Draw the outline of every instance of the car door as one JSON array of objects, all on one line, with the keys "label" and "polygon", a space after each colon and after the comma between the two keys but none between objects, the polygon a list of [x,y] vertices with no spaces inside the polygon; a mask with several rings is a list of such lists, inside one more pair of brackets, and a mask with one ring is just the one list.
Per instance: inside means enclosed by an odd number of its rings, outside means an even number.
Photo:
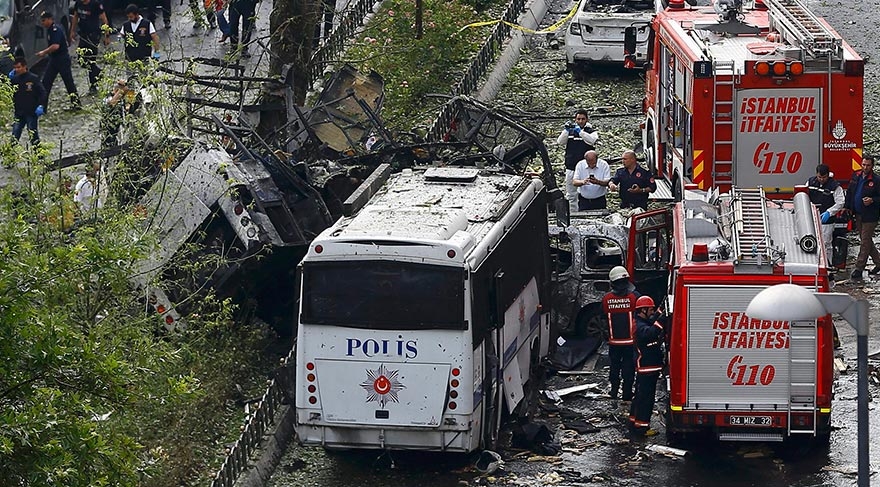
[{"label": "car door", "polygon": [[627,253],[626,266],[637,288],[642,294],[649,295],[659,302],[665,298],[669,269],[668,264],[672,247],[671,246],[672,216],[669,209],[658,209],[631,216],[629,239]]}]

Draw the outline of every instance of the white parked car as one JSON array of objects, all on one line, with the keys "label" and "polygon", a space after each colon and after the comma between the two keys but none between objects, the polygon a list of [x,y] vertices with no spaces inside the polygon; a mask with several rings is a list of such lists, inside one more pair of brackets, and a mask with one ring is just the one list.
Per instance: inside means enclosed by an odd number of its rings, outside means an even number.
[{"label": "white parked car", "polygon": [[565,46],[568,64],[585,63],[619,63],[622,67],[624,59],[624,32],[627,27],[637,27],[637,45],[634,62],[639,66],[647,60],[648,37],[651,30],[649,24],[655,12],[655,0],[580,0],[577,12],[566,31]]}]

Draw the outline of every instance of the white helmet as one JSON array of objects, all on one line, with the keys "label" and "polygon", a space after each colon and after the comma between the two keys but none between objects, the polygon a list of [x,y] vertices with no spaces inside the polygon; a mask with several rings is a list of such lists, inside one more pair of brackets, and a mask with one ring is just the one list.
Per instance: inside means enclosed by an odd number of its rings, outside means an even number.
[{"label": "white helmet", "polygon": [[627,279],[630,277],[628,272],[625,267],[620,266],[616,266],[610,270],[609,275],[609,281],[616,281],[622,279]]}]

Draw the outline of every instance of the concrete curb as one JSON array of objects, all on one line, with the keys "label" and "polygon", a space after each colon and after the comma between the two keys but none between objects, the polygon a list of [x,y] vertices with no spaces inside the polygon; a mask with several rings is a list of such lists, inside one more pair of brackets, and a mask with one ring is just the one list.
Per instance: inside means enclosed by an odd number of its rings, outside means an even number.
[{"label": "concrete curb", "polygon": [[[484,102],[488,102],[495,98],[501,87],[505,82],[511,70],[518,60],[522,49],[528,37],[532,35],[516,29],[512,34],[509,41],[498,58],[494,67],[476,94],[476,99]],[[549,9],[548,0],[532,0],[519,20],[519,25],[529,29],[536,30]]]},{"label": "concrete curb", "polygon": [[258,459],[248,465],[247,469],[243,471],[234,485],[238,487],[264,487],[269,480],[279,464],[290,442],[294,437],[294,420],[295,414],[293,406],[287,405],[281,408],[275,417],[276,427],[272,433],[266,435],[261,443]]}]

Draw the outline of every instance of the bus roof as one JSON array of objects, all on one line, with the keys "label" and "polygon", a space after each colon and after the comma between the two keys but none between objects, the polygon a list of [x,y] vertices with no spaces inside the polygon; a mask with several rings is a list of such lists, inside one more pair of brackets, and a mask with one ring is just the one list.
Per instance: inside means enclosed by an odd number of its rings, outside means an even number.
[{"label": "bus roof", "polygon": [[[467,167],[430,167],[403,171],[392,176],[361,210],[351,217],[343,217],[317,237],[310,248],[306,259],[369,253],[368,248],[356,253],[346,243],[380,242],[386,246],[396,244],[411,247],[411,251],[396,251],[395,256],[403,253],[448,260],[447,251],[457,249],[455,261],[460,261],[482,244],[496,224],[512,225],[514,219],[508,224],[505,218],[511,212],[517,218],[519,210],[510,211],[524,195],[529,204],[544,186],[539,179]],[[316,245],[321,245],[320,256],[314,251]]]}]

